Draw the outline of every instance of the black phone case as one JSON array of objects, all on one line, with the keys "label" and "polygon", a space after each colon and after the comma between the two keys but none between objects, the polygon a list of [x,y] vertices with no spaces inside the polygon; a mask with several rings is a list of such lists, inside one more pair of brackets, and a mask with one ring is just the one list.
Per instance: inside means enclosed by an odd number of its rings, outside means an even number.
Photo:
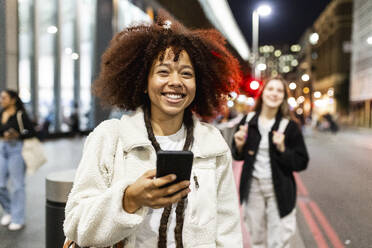
[{"label": "black phone case", "polygon": [[156,177],[162,177],[170,174],[174,174],[177,176],[176,180],[169,184],[162,186],[164,187],[186,180],[190,180],[193,161],[193,153],[190,151],[157,151],[157,168]]}]

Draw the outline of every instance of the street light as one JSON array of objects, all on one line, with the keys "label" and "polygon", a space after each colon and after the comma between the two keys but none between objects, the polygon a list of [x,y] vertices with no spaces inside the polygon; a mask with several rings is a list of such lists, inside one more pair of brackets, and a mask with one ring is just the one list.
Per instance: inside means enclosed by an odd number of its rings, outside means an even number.
[{"label": "street light", "polygon": [[271,12],[271,7],[267,5],[262,5],[257,8],[257,9],[253,11],[252,18],[252,52],[254,57],[253,60],[252,72],[255,76],[255,78],[259,79],[260,77],[260,72],[255,70],[256,66],[256,61],[258,57],[258,51],[259,31],[259,16],[268,16]]},{"label": "street light", "polygon": [[262,5],[258,7],[257,10],[257,11],[260,16],[267,16],[271,14],[271,10],[272,11],[270,6],[266,5]]}]

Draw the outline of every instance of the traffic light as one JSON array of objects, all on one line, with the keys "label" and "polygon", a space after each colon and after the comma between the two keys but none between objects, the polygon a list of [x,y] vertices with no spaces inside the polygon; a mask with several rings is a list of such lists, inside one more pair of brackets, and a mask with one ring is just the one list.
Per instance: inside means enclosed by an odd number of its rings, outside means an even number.
[{"label": "traffic light", "polygon": [[262,87],[262,81],[252,78],[248,78],[242,81],[241,89],[247,93],[249,95],[255,98],[260,94]]}]

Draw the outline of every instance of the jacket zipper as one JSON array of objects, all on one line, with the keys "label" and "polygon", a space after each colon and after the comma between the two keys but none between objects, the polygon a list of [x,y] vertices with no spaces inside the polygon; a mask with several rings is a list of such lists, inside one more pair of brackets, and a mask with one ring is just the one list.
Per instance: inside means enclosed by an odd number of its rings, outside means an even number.
[{"label": "jacket zipper", "polygon": [[196,190],[199,189],[199,185],[197,176],[196,175],[194,171],[193,176],[193,177],[195,185]]}]

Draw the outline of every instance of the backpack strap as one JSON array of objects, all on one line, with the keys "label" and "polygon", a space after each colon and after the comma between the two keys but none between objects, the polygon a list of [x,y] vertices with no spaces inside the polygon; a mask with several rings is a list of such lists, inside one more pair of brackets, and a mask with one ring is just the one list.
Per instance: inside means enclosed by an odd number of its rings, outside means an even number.
[{"label": "backpack strap", "polygon": [[277,131],[281,133],[284,133],[287,126],[289,122],[289,119],[285,118],[282,118],[279,124],[279,127]]},{"label": "backpack strap", "polygon": [[256,113],[254,112],[249,112],[247,115],[245,122],[246,126],[254,116]]}]

